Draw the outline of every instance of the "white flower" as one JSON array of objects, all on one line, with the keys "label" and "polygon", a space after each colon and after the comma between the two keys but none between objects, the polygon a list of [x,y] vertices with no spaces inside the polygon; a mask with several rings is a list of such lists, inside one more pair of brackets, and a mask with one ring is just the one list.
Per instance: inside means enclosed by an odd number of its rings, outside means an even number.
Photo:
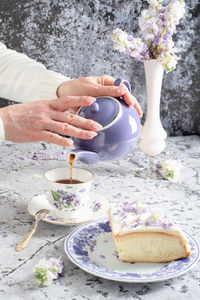
[{"label": "white flower", "polygon": [[177,25],[178,24],[180,19],[182,18],[185,13],[185,5],[184,1],[180,0],[171,0],[167,7],[166,6],[166,10],[164,14],[165,18],[171,25],[173,24]]},{"label": "white flower", "polygon": [[125,52],[126,48],[127,38],[128,40],[128,34],[122,30],[118,28],[113,31],[112,39],[114,43],[114,47],[115,49],[120,51],[121,52]]},{"label": "white flower", "polygon": [[48,286],[52,283],[54,279],[57,279],[58,275],[62,273],[63,265],[61,258],[58,259],[54,258],[50,258],[49,260],[43,259],[40,260],[35,266],[34,270],[35,276],[37,283],[41,286]]},{"label": "white flower", "polygon": [[47,269],[36,267],[35,266],[34,270],[36,281],[39,284],[37,285],[44,286],[49,286],[55,278],[54,274],[50,271]]},{"label": "white flower", "polygon": [[147,1],[151,6],[155,6],[156,7],[160,5],[161,2],[162,4],[163,0],[147,0]]},{"label": "white flower", "polygon": [[146,24],[146,26],[142,29],[141,33],[143,37],[144,40],[147,41],[152,40],[150,41],[154,40],[155,37],[158,33],[158,29],[159,31],[157,24],[153,22],[152,24]]},{"label": "white flower", "polygon": [[141,14],[141,17],[139,17],[139,22],[138,22],[140,29],[140,33],[144,41],[146,41],[146,42],[150,40],[152,41],[158,34],[161,27],[162,23],[160,19],[160,15],[153,9],[149,8],[148,10],[143,10]]},{"label": "white flower", "polygon": [[157,162],[156,164],[157,170],[164,179],[171,180],[177,180],[183,167],[180,161],[173,159],[175,160],[166,160],[163,162]]},{"label": "white flower", "polygon": [[179,58],[179,57],[174,54],[171,54],[167,53],[163,55],[160,55],[158,58],[158,59],[162,64],[164,69],[165,69],[167,73],[175,69],[177,64],[177,62]]},{"label": "white flower", "polygon": [[167,44],[168,53],[175,54],[173,53],[177,52],[177,48],[174,47],[174,43],[172,39],[168,40],[168,46]]},{"label": "white flower", "polygon": [[43,285],[46,286],[50,286],[52,283],[54,279],[56,279],[52,272],[48,270],[46,272],[46,279],[47,277],[46,281],[44,281]]},{"label": "white flower", "polygon": [[147,10],[148,9],[141,11],[141,16],[139,17],[138,22],[140,29],[143,30],[143,28],[144,28],[149,25],[157,23],[158,18],[154,10],[149,10],[151,9]]}]

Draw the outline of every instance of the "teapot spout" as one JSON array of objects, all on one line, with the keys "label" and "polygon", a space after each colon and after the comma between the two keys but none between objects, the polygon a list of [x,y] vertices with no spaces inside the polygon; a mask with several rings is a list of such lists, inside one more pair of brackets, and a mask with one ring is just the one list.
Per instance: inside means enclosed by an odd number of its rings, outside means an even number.
[{"label": "teapot spout", "polygon": [[98,153],[86,150],[79,149],[75,149],[71,151],[70,154],[74,154],[75,155],[75,159],[77,159],[83,163],[88,164],[92,164],[96,163],[100,161],[100,157],[99,157]]}]

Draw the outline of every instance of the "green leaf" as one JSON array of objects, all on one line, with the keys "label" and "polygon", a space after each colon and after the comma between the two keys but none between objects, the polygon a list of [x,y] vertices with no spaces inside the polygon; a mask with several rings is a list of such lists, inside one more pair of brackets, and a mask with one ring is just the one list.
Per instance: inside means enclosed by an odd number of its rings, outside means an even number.
[{"label": "green leaf", "polygon": [[150,51],[152,43],[151,41],[148,41],[147,46]]},{"label": "green leaf", "polygon": [[165,26],[162,32],[162,36],[163,35],[165,34],[167,30],[167,26]]},{"label": "green leaf", "polygon": [[56,192],[52,190],[51,191],[54,201],[58,201],[60,197],[59,193]]},{"label": "green leaf", "polygon": [[158,54],[160,54],[162,47],[161,45],[158,45]]},{"label": "green leaf", "polygon": [[174,174],[175,176],[174,171],[175,170],[166,170],[166,178],[169,180],[173,178],[174,178]]},{"label": "green leaf", "polygon": [[68,209],[73,208],[73,206],[70,202],[68,205],[67,203],[67,206],[64,207]]},{"label": "green leaf", "polygon": [[47,271],[44,269],[36,268],[35,273],[35,277],[37,281],[37,282],[39,285],[43,285],[44,283],[47,279]]}]

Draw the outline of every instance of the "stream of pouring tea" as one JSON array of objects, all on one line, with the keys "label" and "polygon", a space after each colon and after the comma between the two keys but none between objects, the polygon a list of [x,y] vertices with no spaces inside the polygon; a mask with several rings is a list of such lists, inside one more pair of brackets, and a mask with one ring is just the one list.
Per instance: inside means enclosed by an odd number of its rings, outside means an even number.
[{"label": "stream of pouring tea", "polygon": [[75,159],[75,155],[74,154],[70,154],[69,159],[69,163],[70,177],[70,181],[71,185],[73,182],[72,179],[73,181],[72,176],[72,166]]}]

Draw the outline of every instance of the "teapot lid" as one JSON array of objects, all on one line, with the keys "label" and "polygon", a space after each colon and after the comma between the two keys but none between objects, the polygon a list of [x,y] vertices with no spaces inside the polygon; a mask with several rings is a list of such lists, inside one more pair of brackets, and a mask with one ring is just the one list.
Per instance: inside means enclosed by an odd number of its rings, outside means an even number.
[{"label": "teapot lid", "polygon": [[118,113],[119,109],[119,102],[114,98],[107,96],[103,97],[97,97],[95,102],[94,102],[89,106],[84,106],[79,109],[78,114],[79,116],[96,121],[104,127],[113,121],[116,117]]}]

